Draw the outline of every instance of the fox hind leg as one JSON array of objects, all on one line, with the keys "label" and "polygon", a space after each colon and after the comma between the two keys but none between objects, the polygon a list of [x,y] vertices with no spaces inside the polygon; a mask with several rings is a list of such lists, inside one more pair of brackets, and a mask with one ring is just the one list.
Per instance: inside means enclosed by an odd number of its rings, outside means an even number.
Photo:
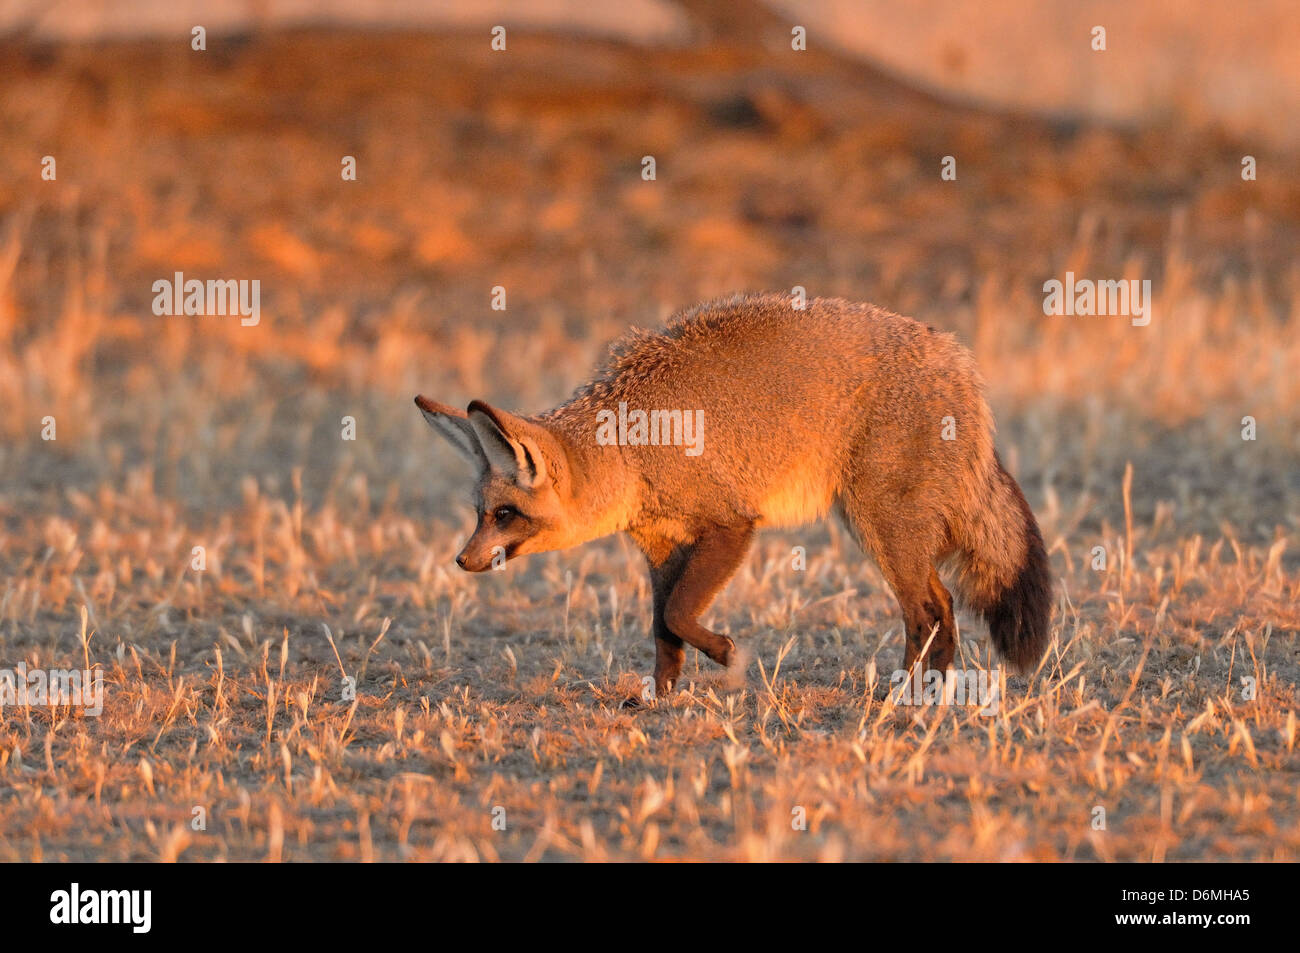
[{"label": "fox hind leg", "polygon": [[[922,649],[930,638],[931,631],[935,631],[934,639],[930,644],[928,659],[922,668],[943,671],[952,666],[956,649],[956,627],[953,612],[953,602],[950,594],[941,581],[935,568],[931,564],[928,582],[928,599],[924,604],[920,628],[924,631],[914,651],[905,654],[905,666],[909,671],[916,658],[908,655],[919,656]],[[915,643],[909,636],[908,645],[910,650]]]},{"label": "fox hind leg", "polygon": [[951,597],[939,578],[930,559],[909,554],[908,558],[886,556],[879,564],[903,611],[906,643],[903,667],[910,673],[919,662],[922,673],[932,670],[944,671],[952,665],[956,649],[956,630]]},{"label": "fox hind leg", "polygon": [[900,606],[904,617],[905,635],[904,668],[910,673],[919,660],[922,672],[934,669],[941,671],[951,667],[956,651],[956,631],[952,598],[936,572],[935,563],[945,549],[943,533],[920,521],[899,521],[898,512],[905,504],[896,503],[877,519],[862,501],[846,496],[839,501],[838,509],[842,519],[863,548],[876,562]]}]

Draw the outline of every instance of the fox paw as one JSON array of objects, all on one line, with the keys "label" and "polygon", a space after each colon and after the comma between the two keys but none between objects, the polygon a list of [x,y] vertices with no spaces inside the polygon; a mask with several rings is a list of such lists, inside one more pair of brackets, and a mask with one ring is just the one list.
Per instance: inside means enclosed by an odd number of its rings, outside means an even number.
[{"label": "fox paw", "polygon": [[744,687],[746,683],[746,672],[752,659],[752,653],[748,647],[738,647],[729,638],[730,648],[727,660],[724,664],[725,670],[723,677],[723,685],[729,689],[738,689]]}]

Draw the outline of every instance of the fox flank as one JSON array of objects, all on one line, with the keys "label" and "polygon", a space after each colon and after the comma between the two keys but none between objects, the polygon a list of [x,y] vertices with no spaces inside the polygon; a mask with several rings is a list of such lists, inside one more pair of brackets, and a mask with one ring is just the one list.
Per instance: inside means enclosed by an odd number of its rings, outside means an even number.
[{"label": "fox flank", "polygon": [[492,568],[493,558],[564,549],[617,532],[627,532],[647,557],[653,590],[656,692],[669,692],[680,676],[687,644],[724,666],[740,664],[736,644],[697,621],[741,563],[759,527],[797,527],[833,513],[878,565],[902,608],[906,633],[904,668],[949,669],[956,649],[953,601],[938,572],[945,569],[960,600],[987,620],[994,646],[1007,665],[1023,672],[1040,661],[1050,637],[1051,573],[1037,522],[1015,480],[1005,471],[993,447],[993,421],[972,356],[953,336],[873,306],[836,299],[812,299],[799,311],[787,295],[760,295],[717,300],[680,312],[662,332],[634,332],[614,347],[608,368],[557,409],[524,418],[474,400],[464,412],[420,396],[414,400],[428,422],[476,467],[477,527],[455,562],[472,573]]}]

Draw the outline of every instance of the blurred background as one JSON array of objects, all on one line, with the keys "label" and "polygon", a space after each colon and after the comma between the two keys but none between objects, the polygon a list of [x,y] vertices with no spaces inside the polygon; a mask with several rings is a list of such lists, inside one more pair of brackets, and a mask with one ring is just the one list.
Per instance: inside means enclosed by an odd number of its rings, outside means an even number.
[{"label": "blurred background", "polygon": [[[428,461],[410,450],[416,416],[397,399],[421,389],[459,403],[480,395],[533,411],[566,395],[628,324],[655,325],[674,309],[735,290],[790,289],[869,300],[958,332],[976,349],[999,404],[1024,414],[1012,428],[1036,427],[1026,465],[1080,488],[1114,469],[1091,452],[1203,422],[1208,443],[1235,440],[1242,415],[1268,416],[1258,452],[1295,453],[1299,189],[1295,181],[1300,7],[1266,0],[1212,10],[1189,4],[1062,3],[706,2],[384,2],[11,1],[0,5],[0,218],[0,396],[7,447],[0,472],[11,492],[93,481],[138,463],[188,506],[221,505],[251,469],[278,482],[298,463],[315,491],[358,473],[408,494]],[[1043,318],[1041,284],[1064,273],[1153,279],[1158,319],[1142,331],[1113,319]],[[261,280],[263,323],[153,316],[151,282],[179,271],[190,277]],[[1219,480],[1186,460],[1170,474],[1187,495]],[[356,416],[359,440],[339,445],[339,418]],[[57,417],[58,443],[40,441],[43,416]],[[356,182],[341,179],[342,156],[357,158]],[[1243,155],[1256,157],[1258,180],[1242,181]],[[505,25],[507,50],[491,49],[492,26]],[[940,180],[942,157],[955,157],[957,180]],[[207,50],[192,50],[193,26],[204,25]],[[493,287],[506,289],[506,311],[491,309]],[[56,180],[42,180],[43,156],[56,159]],[[645,155],[656,158],[656,180],[641,178]]]},{"label": "blurred background", "polygon": [[[677,308],[739,290],[791,289],[872,301],[955,332],[974,349],[990,382],[1007,455],[1038,503],[1066,494],[1089,526],[1115,513],[1118,474],[1133,460],[1139,510],[1169,501],[1183,530],[1216,530],[1225,519],[1260,542],[1295,524],[1300,205],[1295,104],[1299,7],[1263,1],[1211,15],[1185,4],[965,4],[810,3],[641,0],[613,7],[574,3],[226,3],[71,1],[1,7],[0,150],[0,474],[9,515],[65,511],[69,492],[148,489],[209,523],[244,503],[251,482],[275,497],[422,514],[458,528],[466,513],[450,496],[465,476],[422,431],[408,398],[419,390],[460,405],[477,396],[535,412],[567,396],[629,325],[656,326]],[[1152,280],[1155,320],[1142,329],[1120,318],[1044,317],[1042,283],[1065,275]],[[153,282],[180,271],[188,278],[260,281],[261,320],[153,315]],[[1258,419],[1258,441],[1242,443],[1243,416]],[[356,181],[341,175],[345,155],[355,157]],[[945,156],[955,160],[955,181],[940,177]]]},{"label": "blurred background", "polygon": [[[101,660],[114,651],[114,717],[68,745],[148,742],[171,712],[174,670],[203,686],[226,657],[256,689],[269,642],[292,637],[295,692],[335,670],[331,625],[344,663],[376,697],[400,690],[413,709],[464,690],[462,726],[430,720],[423,758],[452,772],[449,736],[478,719],[468,687],[517,707],[518,732],[500,745],[527,778],[536,699],[560,677],[552,653],[590,684],[648,668],[647,595],[639,556],[617,539],[470,579],[451,565],[472,520],[467,469],[425,425],[410,400],[417,391],[460,406],[477,397],[526,413],[552,407],[586,379],[616,337],[710,297],[768,289],[867,300],[956,333],[975,353],[989,384],[1002,456],[1038,513],[1093,690],[1107,707],[1128,696],[1135,626],[1160,633],[1167,672],[1213,663],[1230,685],[1239,632],[1300,627],[1294,592],[1300,522],[1300,6],[1280,0],[1234,3],[887,0],[415,2],[0,0],[0,659],[82,659],[80,609],[86,605]],[[828,698],[893,636],[896,609],[877,576],[832,527],[766,535],[717,611],[771,659],[800,615],[799,680]],[[1152,281],[1153,318],[1044,316],[1043,283],[1066,276]],[[237,317],[155,315],[153,283],[174,276],[260,282],[260,323],[243,327]],[[872,806],[853,789],[844,794],[844,837],[866,856],[960,856],[940,831],[929,848],[859,821]],[[384,750],[363,740],[356,801],[336,816],[305,815],[352,851],[352,820],[388,787]],[[1043,856],[1072,856],[1078,834],[1064,821],[1034,827]],[[166,856],[180,848],[109,834],[114,857]],[[227,770],[278,775],[282,758],[267,729],[264,752]],[[250,700],[234,742],[260,744],[262,703]],[[1241,765],[1225,761],[1206,805],[1227,803]],[[184,774],[195,750],[183,729],[162,742]],[[1215,850],[1281,851],[1269,829]],[[1125,564],[1124,584],[1090,566],[1097,545]],[[1295,677],[1294,639],[1273,641],[1276,670]],[[30,720],[0,751],[41,751]],[[458,763],[445,797],[478,802]],[[183,784],[158,825],[190,818]],[[75,855],[88,848],[73,815],[60,843]],[[1286,804],[1295,785],[1283,772],[1262,781]],[[794,544],[812,553],[807,574],[787,572]],[[605,783],[611,825],[629,795]],[[976,836],[977,856],[1022,849]],[[124,817],[146,802],[121,780]],[[775,825],[789,834],[789,803],[775,798]],[[267,841],[251,837],[233,856],[261,856]],[[1208,808],[1200,827],[1212,838],[1223,822]],[[1164,765],[1156,721],[1148,765]],[[1204,843],[1186,842],[1180,857],[1202,859]],[[1118,855],[1151,857],[1142,839]]]}]

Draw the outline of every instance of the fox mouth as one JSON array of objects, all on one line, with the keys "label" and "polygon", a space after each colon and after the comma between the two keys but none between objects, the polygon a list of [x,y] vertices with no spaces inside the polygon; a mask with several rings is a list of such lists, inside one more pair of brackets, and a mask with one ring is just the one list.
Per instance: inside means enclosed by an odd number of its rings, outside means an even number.
[{"label": "fox mouth", "polygon": [[[488,557],[477,563],[463,552],[456,557],[455,561],[459,568],[467,572],[476,573],[481,573],[493,568],[498,556],[494,549]],[[521,543],[517,541],[504,546],[500,558],[504,562],[514,558]]]}]

